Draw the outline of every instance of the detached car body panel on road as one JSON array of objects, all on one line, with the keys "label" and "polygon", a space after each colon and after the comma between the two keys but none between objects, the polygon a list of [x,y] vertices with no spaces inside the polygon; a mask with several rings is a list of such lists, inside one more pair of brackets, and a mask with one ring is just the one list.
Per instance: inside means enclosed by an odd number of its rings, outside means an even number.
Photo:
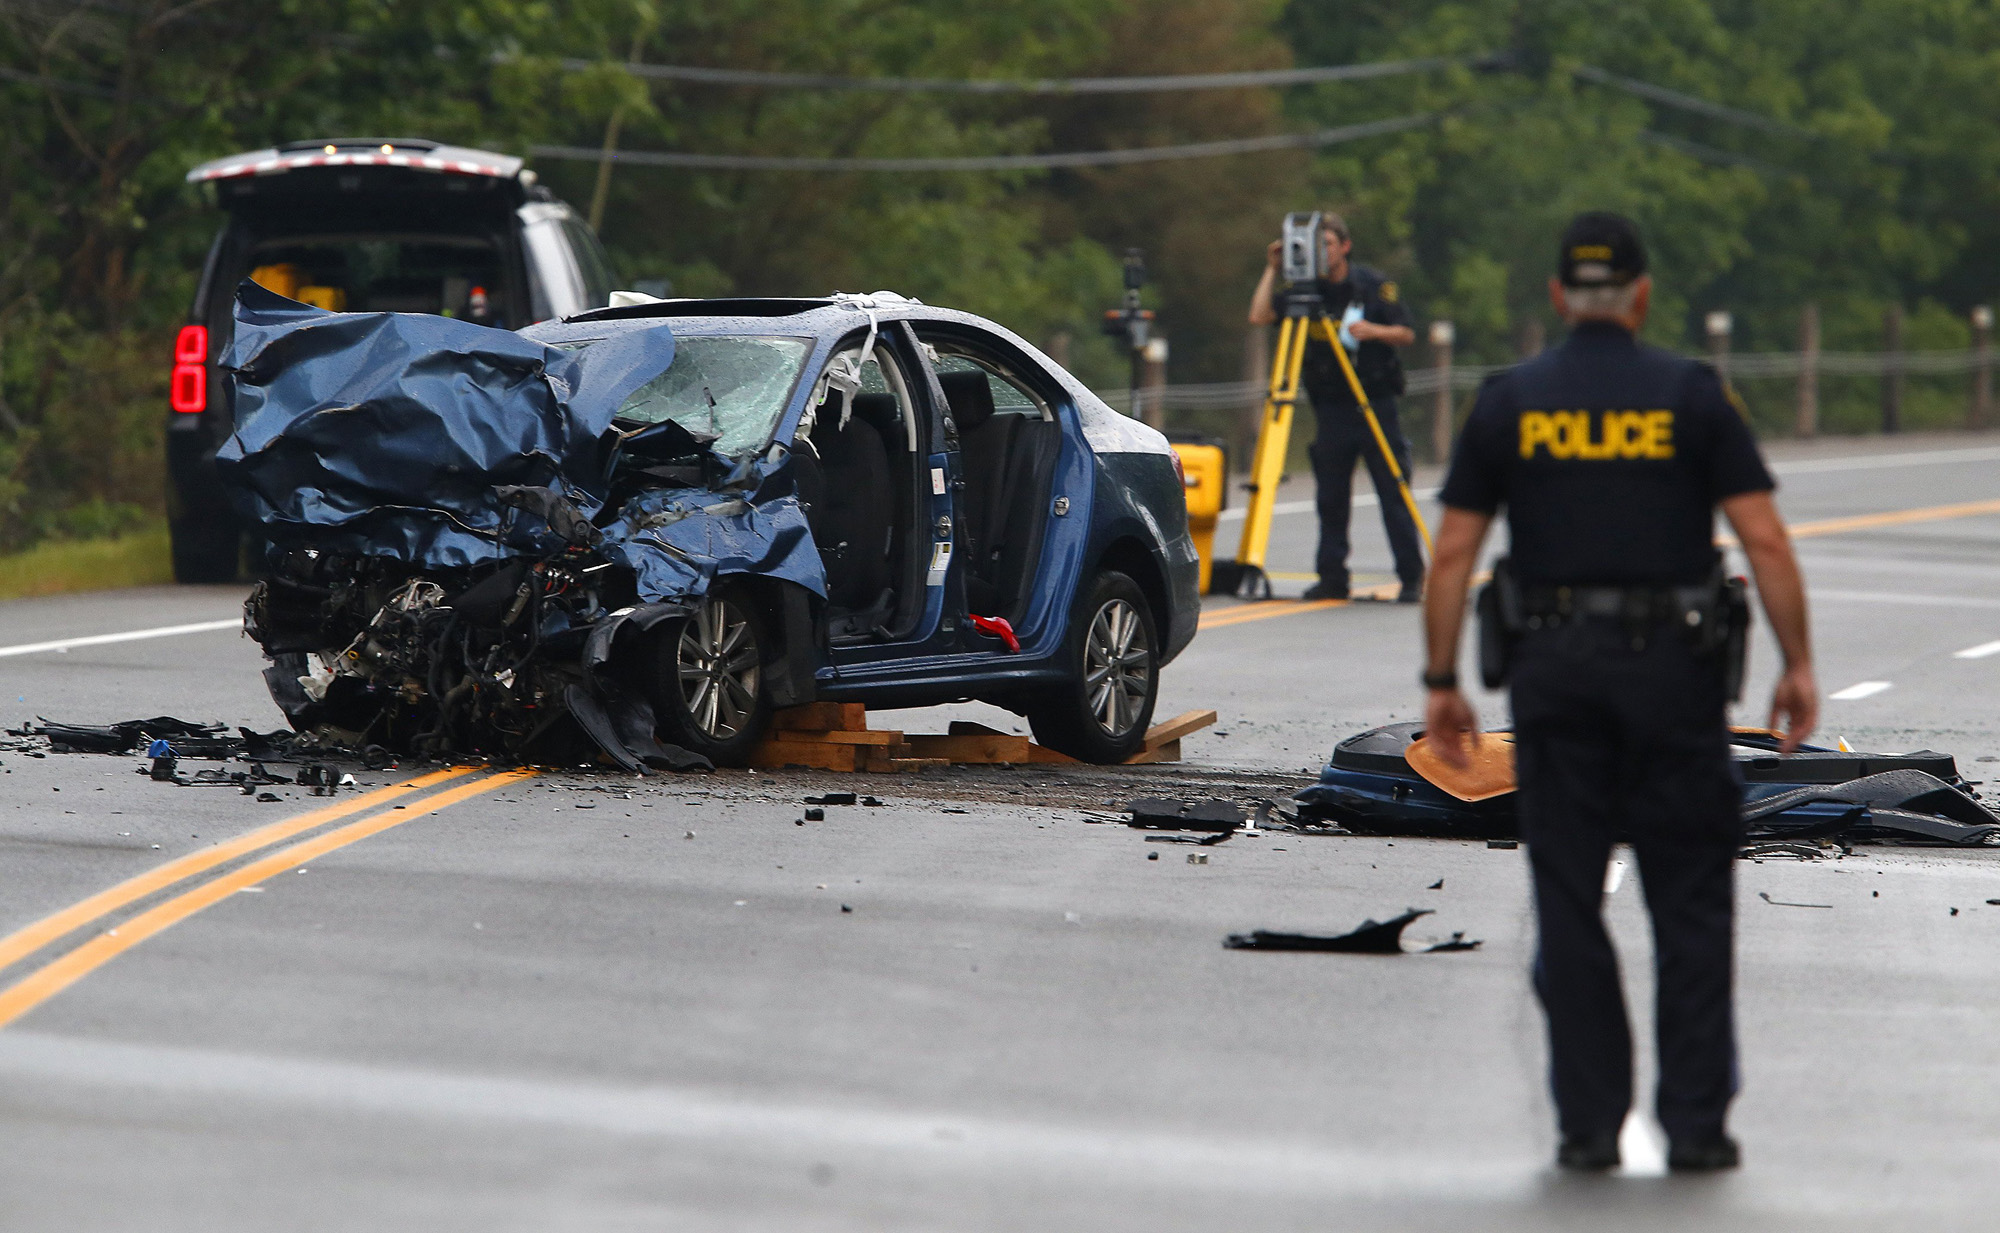
[{"label": "detached car body panel on road", "polygon": [[194,304],[177,340],[166,434],[170,526],[178,581],[220,582],[236,577],[243,530],[216,475],[213,458],[237,419],[214,367],[230,346],[235,288],[246,277],[291,298],[331,310],[429,313],[509,329],[606,305],[611,288],[603,252],[583,220],[541,186],[516,157],[414,139],[343,138],[303,141],[217,159],[194,168],[186,179],[211,189],[225,219],[205,262]]},{"label": "detached car body panel on road", "polygon": [[270,578],[252,597],[250,627],[274,659],[273,691],[298,724],[419,752],[481,752],[548,761],[577,730],[627,765],[679,763],[679,750],[719,761],[742,761],[776,707],[826,699],[894,707],[981,698],[1026,714],[1044,742],[1091,761],[1117,761],[1138,749],[1165,664],[1194,636],[1198,560],[1187,530],[1182,481],[1164,437],[1110,409],[1035,348],[987,320],[886,294],[805,300],[655,301],[590,312],[516,333],[396,314],[329,314],[246,286],[229,361],[244,419],[219,461],[252,504],[271,545]]}]

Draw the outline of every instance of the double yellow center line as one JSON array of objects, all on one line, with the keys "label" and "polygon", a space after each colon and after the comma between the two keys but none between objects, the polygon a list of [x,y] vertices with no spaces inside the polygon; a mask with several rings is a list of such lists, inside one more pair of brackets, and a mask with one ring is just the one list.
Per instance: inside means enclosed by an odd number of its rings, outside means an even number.
[{"label": "double yellow center line", "polygon": [[[193,886],[148,908],[46,962],[0,990],[0,1029],[5,1027],[125,951],[232,894],[350,844],[477,795],[531,776],[531,770],[490,773],[402,806],[392,801],[474,773],[475,767],[456,767],[427,774],[262,827],[232,839],[169,861],[27,925],[0,939],[0,971],[20,962],[53,943],[155,894],[189,883]],[[200,877],[222,866],[338,820],[378,809],[368,817],[272,851],[235,869],[204,881]]]}]

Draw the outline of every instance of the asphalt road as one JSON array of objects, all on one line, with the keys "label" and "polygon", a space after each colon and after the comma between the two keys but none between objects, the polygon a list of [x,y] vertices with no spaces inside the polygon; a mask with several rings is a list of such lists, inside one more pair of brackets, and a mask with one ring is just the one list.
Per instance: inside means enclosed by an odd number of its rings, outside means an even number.
[{"label": "asphalt road", "polygon": [[[1223,717],[1176,768],[949,772],[855,783],[887,800],[800,826],[800,797],[841,777],[803,774],[509,779],[476,772],[395,793],[407,776],[383,771],[333,801],[288,788],[279,802],[150,782],[128,757],[0,755],[0,1230],[1162,1230],[1672,1228],[1987,1229],[2000,1202],[2000,984],[2000,853],[1865,850],[1839,862],[1740,866],[1744,1171],[1716,1179],[1665,1178],[1642,1120],[1630,1127],[1627,1176],[1583,1180],[1554,1176],[1521,852],[1453,842],[1268,835],[1233,839],[1203,864],[1090,812],[1160,788],[1258,796],[1315,771],[1339,736],[1416,713],[1416,611],[1391,604],[1242,607],[1216,600],[1202,635],[1167,675],[1163,712],[1213,706]],[[1815,602],[1826,721],[1857,748],[1949,750],[1971,774],[2000,753],[1992,686],[2000,679],[2000,437],[1914,438],[1789,445],[1774,450]],[[0,717],[97,721],[164,713],[274,727],[254,645],[223,629],[21,652],[23,646],[232,619],[241,591],[225,587],[108,593],[0,605]],[[1340,929],[1408,906],[1436,908],[1411,935],[1483,938],[1475,952],[1386,958],[1225,952],[1221,937],[1248,928]],[[1634,878],[1608,897],[1636,1007],[1647,999],[1646,928]],[[1280,518],[1272,563],[1301,571],[1311,556],[1310,515]],[[1370,508],[1357,509],[1357,568],[1386,578],[1389,562]],[[1759,645],[1744,720],[1759,722],[1776,655]],[[933,730],[975,707],[881,716],[877,725]],[[128,896],[105,892],[166,867]]]}]

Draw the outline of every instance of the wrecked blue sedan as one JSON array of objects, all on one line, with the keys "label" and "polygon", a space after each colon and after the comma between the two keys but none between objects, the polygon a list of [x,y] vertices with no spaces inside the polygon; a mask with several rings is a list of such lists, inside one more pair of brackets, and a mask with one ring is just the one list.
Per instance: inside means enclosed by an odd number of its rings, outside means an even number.
[{"label": "wrecked blue sedan", "polygon": [[1176,457],[1160,434],[1113,411],[1033,347],[989,321],[895,296],[629,302],[514,333],[432,316],[326,313],[245,284],[226,370],[238,422],[217,463],[267,540],[267,576],[247,601],[246,629],[267,651],[271,692],[295,726],[337,741],[431,756],[478,754],[538,763],[571,763],[602,752],[629,769],[744,763],[777,709],[825,699],[887,707],[980,699],[1025,715],[1041,743],[1089,762],[1120,762],[1139,750],[1158,695],[1159,673],[1195,634],[1197,568]]}]

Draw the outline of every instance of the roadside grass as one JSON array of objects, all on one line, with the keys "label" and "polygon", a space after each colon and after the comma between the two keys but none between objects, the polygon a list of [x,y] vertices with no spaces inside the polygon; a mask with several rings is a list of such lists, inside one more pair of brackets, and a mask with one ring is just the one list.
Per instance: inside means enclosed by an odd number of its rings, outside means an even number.
[{"label": "roadside grass", "polygon": [[47,541],[21,553],[0,557],[0,600],[72,592],[162,584],[172,582],[169,538],[164,522],[140,531],[104,539]]}]

